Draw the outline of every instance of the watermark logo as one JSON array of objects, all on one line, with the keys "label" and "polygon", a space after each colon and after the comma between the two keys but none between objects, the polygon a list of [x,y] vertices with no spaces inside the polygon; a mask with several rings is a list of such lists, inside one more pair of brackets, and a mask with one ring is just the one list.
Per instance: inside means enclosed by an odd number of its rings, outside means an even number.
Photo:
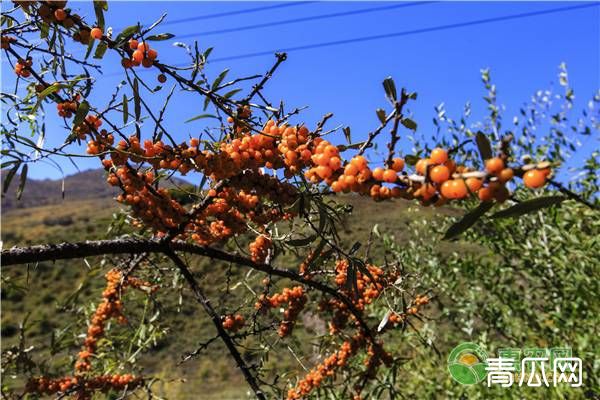
[{"label": "watermark logo", "polygon": [[488,355],[481,347],[474,343],[466,342],[455,347],[450,354],[448,360],[448,370],[453,379],[464,385],[472,385],[480,382],[484,380],[487,374],[487,363]]},{"label": "watermark logo", "polygon": [[541,348],[502,348],[498,350],[498,357],[490,357],[481,347],[474,343],[468,342],[459,345],[453,349],[448,358],[448,370],[453,379],[464,385],[472,385],[483,381],[487,376],[487,386],[497,385],[508,388],[512,386],[543,387],[566,385],[573,387],[582,387],[582,359],[572,356],[572,351],[569,347]]}]

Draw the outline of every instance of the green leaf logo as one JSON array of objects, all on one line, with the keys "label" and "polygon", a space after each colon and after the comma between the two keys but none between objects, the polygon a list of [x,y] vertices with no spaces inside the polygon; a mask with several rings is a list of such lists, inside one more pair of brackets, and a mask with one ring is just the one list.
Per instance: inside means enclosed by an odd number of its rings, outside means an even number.
[{"label": "green leaf logo", "polygon": [[477,344],[470,342],[466,342],[455,347],[450,354],[448,358],[448,370],[453,379],[464,385],[471,385],[481,382],[487,375],[486,367],[488,354]]}]

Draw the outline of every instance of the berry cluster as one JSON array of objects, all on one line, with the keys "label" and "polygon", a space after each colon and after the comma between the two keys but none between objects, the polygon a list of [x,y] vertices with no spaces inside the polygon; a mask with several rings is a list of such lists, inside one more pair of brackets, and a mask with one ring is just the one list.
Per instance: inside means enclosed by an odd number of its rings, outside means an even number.
[{"label": "berry cluster", "polygon": [[264,263],[267,257],[272,246],[272,242],[271,239],[263,235],[259,235],[254,241],[249,244],[249,248],[252,261],[256,263]]},{"label": "berry cluster", "polygon": [[393,312],[389,317],[388,321],[388,325],[386,325],[386,328],[396,326],[404,322],[409,315],[417,315],[422,307],[430,302],[430,298],[425,295],[421,296],[417,296],[409,307],[407,308],[405,313],[401,313]]},{"label": "berry cluster", "polygon": [[60,117],[67,118],[71,118],[77,110],[79,104],[78,102],[80,98],[78,94],[72,101],[66,101],[61,103],[57,103],[57,108],[58,114]]},{"label": "berry cluster", "polygon": [[243,316],[239,314],[235,314],[237,315],[228,315],[223,318],[222,325],[224,329],[229,331],[236,332],[244,327],[245,323],[245,320]]},{"label": "berry cluster", "polygon": [[268,308],[275,308],[287,304],[287,308],[283,314],[283,319],[279,326],[278,333],[280,337],[288,336],[292,331],[297,317],[304,307],[307,301],[307,297],[302,286],[298,286],[291,288],[284,288],[282,292],[275,294],[270,297],[262,294],[255,306],[256,310],[265,310]]},{"label": "berry cluster", "polygon": [[70,15],[67,9],[65,9],[68,1],[46,1],[39,6],[37,10],[38,16],[47,24],[58,24],[68,29],[73,27],[77,21],[80,21],[80,17],[76,15]]},{"label": "berry cluster", "polygon": [[[141,65],[147,68],[151,67],[158,55],[158,51],[151,49],[149,43],[145,42],[140,42],[134,38],[129,41],[129,47],[133,52],[130,59],[126,58],[123,58],[121,63],[124,68],[131,68],[136,67]],[[159,75],[159,82],[163,83],[166,81],[166,77],[163,75]]]},{"label": "berry cluster", "polygon": [[10,48],[10,44],[16,41],[16,39],[12,37],[8,36],[0,36],[0,48],[4,50],[6,50]]},{"label": "berry cluster", "polygon": [[130,374],[114,374],[87,378],[79,376],[65,377],[53,379],[45,377],[33,378],[28,381],[25,390],[26,393],[35,393],[41,395],[51,395],[60,393],[73,395],[78,400],[91,400],[94,392],[100,392],[107,393],[112,390],[134,389],[143,384],[143,380]]},{"label": "berry cluster", "polygon": [[27,60],[19,59],[17,62],[15,66],[14,70],[16,74],[17,75],[24,78],[28,78],[31,74],[32,59],[30,58],[25,59]]},{"label": "berry cluster", "polygon": [[310,370],[306,376],[297,384],[295,388],[290,389],[287,394],[287,400],[296,400],[304,398],[313,390],[321,385],[323,380],[334,375],[337,369],[342,368],[347,365],[349,360],[365,342],[365,338],[361,334],[357,334],[350,339],[343,342],[339,350],[328,357],[320,364]]}]

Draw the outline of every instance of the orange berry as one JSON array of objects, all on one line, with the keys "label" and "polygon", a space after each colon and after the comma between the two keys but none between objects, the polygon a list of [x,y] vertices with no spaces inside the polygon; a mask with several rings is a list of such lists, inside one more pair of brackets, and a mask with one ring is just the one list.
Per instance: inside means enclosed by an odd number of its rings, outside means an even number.
[{"label": "orange berry", "polygon": [[324,180],[330,178],[332,174],[332,171],[330,167],[321,165],[316,168],[316,172],[319,177]]},{"label": "orange berry", "polygon": [[500,157],[497,157],[486,160],[485,165],[486,171],[492,174],[496,174],[503,170],[505,165],[504,166],[504,162]]},{"label": "orange berry", "polygon": [[130,49],[135,50],[137,50],[139,43],[136,39],[132,39],[129,41],[129,45]]},{"label": "orange berry", "polygon": [[350,163],[348,164],[347,164],[344,170],[344,174],[350,176],[354,176],[358,174],[359,172],[359,170],[355,164],[351,163]]},{"label": "orange berry", "polygon": [[143,52],[139,50],[137,50],[133,52],[132,57],[133,60],[138,63],[141,63],[144,58]]},{"label": "orange berry", "polygon": [[372,175],[375,180],[382,181],[384,178],[384,169],[379,167],[373,170]]},{"label": "orange berry", "polygon": [[163,74],[159,74],[157,78],[157,80],[161,83],[165,83],[167,79],[165,75]]},{"label": "orange berry", "polygon": [[528,171],[523,175],[523,180],[526,187],[531,188],[539,188],[545,185],[546,179],[546,174],[542,171],[535,169]]},{"label": "orange berry", "polygon": [[431,180],[436,183],[440,184],[446,181],[450,178],[450,173],[449,168],[443,165],[438,165],[431,169],[430,174],[430,176],[429,174]]},{"label": "orange berry", "polygon": [[150,50],[147,50],[147,56],[150,60],[154,60],[156,59],[158,54],[156,50],[152,49],[148,49]]},{"label": "orange berry", "polygon": [[64,9],[57,9],[54,13],[55,19],[60,22],[65,20],[67,16],[67,14]]},{"label": "orange berry", "polygon": [[148,68],[152,66],[153,62],[153,61],[148,58],[144,58],[142,61],[142,66],[145,66],[143,67]]},{"label": "orange berry", "polygon": [[459,199],[463,198],[467,195],[468,191],[465,182],[461,179],[455,179],[453,180],[449,180],[443,183],[441,187],[441,192],[443,196],[449,199]]},{"label": "orange berry", "polygon": [[432,163],[437,164],[441,164],[445,163],[448,159],[448,154],[446,150],[439,148],[435,148],[431,153],[430,159]]},{"label": "orange berry", "polygon": [[429,165],[430,161],[429,159],[419,159],[416,164],[415,167],[417,174],[424,175],[426,174],[428,165]]},{"label": "orange berry", "polygon": [[405,165],[405,163],[403,159],[401,158],[394,158],[392,161],[392,167],[391,167],[394,171],[399,172],[403,170]]},{"label": "orange berry", "polygon": [[150,48],[150,46],[144,42],[140,42],[137,47],[137,50],[141,51],[143,54],[143,52],[147,52]]},{"label": "orange berry", "polygon": [[482,187],[478,192],[478,196],[481,201],[484,202],[488,202],[494,199],[494,192],[491,188],[487,187]]},{"label": "orange berry", "polygon": [[385,182],[392,183],[396,182],[397,178],[397,175],[395,170],[391,169],[386,169],[383,174],[383,179]]},{"label": "orange berry", "polygon": [[97,27],[93,28],[92,28],[90,33],[91,37],[97,40],[101,39],[101,38],[103,34],[101,29]]},{"label": "orange berry", "polygon": [[352,164],[360,171],[366,168],[367,166],[367,161],[365,157],[361,156],[355,156],[351,161]]},{"label": "orange berry", "polygon": [[510,168],[504,168],[498,175],[500,182],[504,183],[509,181],[514,177],[514,173],[512,169]]},{"label": "orange berry", "polygon": [[471,193],[475,193],[481,188],[483,183],[481,179],[473,178],[467,178],[465,182],[468,188]]}]

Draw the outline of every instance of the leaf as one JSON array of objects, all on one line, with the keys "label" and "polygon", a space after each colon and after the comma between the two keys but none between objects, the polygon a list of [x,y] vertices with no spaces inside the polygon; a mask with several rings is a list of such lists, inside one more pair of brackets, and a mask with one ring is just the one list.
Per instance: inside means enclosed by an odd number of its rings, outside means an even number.
[{"label": "leaf", "polygon": [[80,104],[76,112],[73,122],[73,127],[75,127],[82,123],[84,120],[89,111],[90,107],[88,102],[84,100]]},{"label": "leaf", "polygon": [[486,135],[480,131],[478,131],[475,138],[478,149],[483,161],[487,160],[492,158],[492,150],[490,142]]},{"label": "leaf", "polygon": [[122,100],[123,106],[123,123],[126,124],[128,120],[129,115],[128,110],[128,100],[126,95],[124,93],[123,95],[123,102]]},{"label": "leaf", "polygon": [[207,108],[211,100],[211,97],[210,96],[206,96],[204,102],[203,106],[203,110],[204,112]]},{"label": "leaf", "polygon": [[343,132],[347,142],[350,144],[351,142],[351,130],[349,126],[343,128]]},{"label": "leaf", "polygon": [[298,239],[294,239],[286,241],[286,244],[296,247],[302,247],[307,245],[313,242],[317,237],[317,235],[312,235],[307,237]]},{"label": "leaf", "polygon": [[242,90],[243,89],[235,89],[228,92],[223,95],[224,98],[229,98],[231,97]]},{"label": "leaf", "polygon": [[92,51],[94,44],[96,41],[90,37],[90,38],[84,59],[87,60]]},{"label": "leaf", "polygon": [[397,100],[397,93],[394,81],[391,77],[387,77],[383,82],[383,86],[387,96],[389,100],[393,103]]},{"label": "leaf", "polygon": [[175,37],[175,35],[170,33],[160,33],[162,34],[152,35],[145,38],[145,39],[149,41],[162,41],[170,39],[174,37]]},{"label": "leaf", "polygon": [[106,1],[102,0],[94,0],[93,3],[97,21],[98,25],[99,28],[103,31],[104,31],[105,25],[105,21],[103,11],[107,10],[108,9],[108,5]]},{"label": "leaf", "polygon": [[401,121],[402,125],[408,129],[413,130],[411,131],[416,131],[417,127],[417,123],[415,122],[411,119],[407,118],[403,118]]},{"label": "leaf", "polygon": [[137,122],[139,122],[141,114],[141,102],[139,92],[139,86],[137,78],[135,78],[133,84],[134,104],[134,110],[136,121]]},{"label": "leaf", "polygon": [[503,218],[519,216],[527,214],[531,212],[556,205],[557,205],[568,199],[568,197],[555,195],[557,196],[547,196],[535,198],[527,201],[524,201],[506,209],[500,211],[492,215],[492,218]]},{"label": "leaf", "polygon": [[196,116],[189,119],[183,122],[188,123],[197,120],[207,118],[216,118],[214,115],[210,114],[203,114]]},{"label": "leaf", "polygon": [[133,25],[126,28],[115,38],[115,43],[116,41],[118,47],[121,43],[122,42],[130,37],[134,34],[139,32],[139,26],[137,25]]},{"label": "leaf", "polygon": [[380,322],[377,329],[377,332],[381,332],[384,329],[388,322],[391,315],[392,315],[392,311],[390,310],[388,310]]},{"label": "leaf", "polygon": [[40,100],[53,93],[57,91],[61,87],[60,85],[55,83],[56,84],[53,84],[44,89],[41,93],[38,94],[38,97]]},{"label": "leaf", "polygon": [[19,160],[14,166],[6,175],[3,185],[3,193],[6,193],[14,176],[18,170],[21,164]]},{"label": "leaf", "polygon": [[406,154],[405,159],[406,164],[413,166],[418,162],[419,158],[418,156],[414,155],[407,155]]},{"label": "leaf", "polygon": [[443,239],[448,239],[456,236],[460,234],[468,229],[475,224],[480,217],[481,217],[494,206],[494,202],[482,202],[480,205],[463,216],[463,218],[451,226],[446,232]]},{"label": "leaf", "polygon": [[100,42],[96,48],[96,50],[93,58],[96,59],[102,59],[107,50],[108,47],[106,43],[104,42]]},{"label": "leaf", "polygon": [[40,38],[42,38],[43,39],[48,37],[49,31],[49,25],[45,23],[42,23],[40,27]]},{"label": "leaf", "polygon": [[378,108],[376,111],[377,116],[380,121],[382,124],[385,123],[386,117],[387,117],[384,109]]},{"label": "leaf", "polygon": [[229,69],[225,69],[219,74],[213,83],[210,89],[214,91],[218,87],[225,77],[229,71]]},{"label": "leaf", "polygon": [[24,164],[22,169],[21,171],[19,187],[17,189],[16,196],[19,201],[21,197],[24,189],[27,178],[28,169],[28,165]]}]

